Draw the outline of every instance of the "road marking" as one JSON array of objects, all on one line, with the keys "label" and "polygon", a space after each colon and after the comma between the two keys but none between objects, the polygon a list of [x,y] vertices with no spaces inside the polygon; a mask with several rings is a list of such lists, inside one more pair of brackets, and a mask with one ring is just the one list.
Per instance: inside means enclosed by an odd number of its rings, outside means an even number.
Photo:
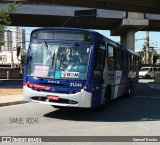
[{"label": "road marking", "polygon": [[160,96],[156,97],[157,96],[135,96],[133,97],[142,98],[151,98],[156,99],[160,99]]}]

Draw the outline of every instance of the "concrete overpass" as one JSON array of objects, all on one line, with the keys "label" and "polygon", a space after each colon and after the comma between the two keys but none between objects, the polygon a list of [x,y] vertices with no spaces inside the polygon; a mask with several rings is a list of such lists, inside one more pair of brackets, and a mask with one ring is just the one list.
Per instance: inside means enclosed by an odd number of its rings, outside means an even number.
[{"label": "concrete overpass", "polygon": [[[158,0],[122,0],[15,0],[18,2],[28,3],[43,4],[54,4],[58,5],[75,6],[83,7],[94,8],[102,9],[115,10],[125,11],[134,12],[151,13],[160,14],[160,1]],[[16,1],[14,0],[0,0],[3,2],[11,2]]]},{"label": "concrete overpass", "polygon": [[[89,28],[98,29],[103,29],[112,30],[119,23],[120,23],[123,18],[127,18],[128,16],[128,12],[138,12],[138,15],[142,15],[141,17],[145,19],[149,19],[149,25],[143,28],[140,29],[146,31],[148,30],[153,31],[160,31],[160,1],[158,0],[135,0],[131,2],[127,0],[86,0],[88,1],[80,0],[82,1],[76,0],[37,0],[16,0],[21,2],[22,2],[22,7],[15,13],[11,14],[11,21],[12,21],[11,25],[22,26],[36,26],[40,27],[47,26],[63,26],[64,23],[70,18],[70,19],[66,25],[66,26],[73,27]],[[98,8],[97,19],[98,20],[94,23],[80,23],[76,23],[76,22],[73,16],[74,16],[74,11],[77,10],[81,10],[88,9],[88,7],[91,8]],[[15,0],[1,0],[0,3],[0,8],[6,6],[7,3]],[[152,13],[157,13],[155,14]]]},{"label": "concrete overpass", "polygon": [[[37,0],[23,0],[19,0],[22,4],[21,8],[16,12],[11,14],[11,25],[20,26],[47,27],[61,26],[72,27],[78,27],[83,28],[96,29],[111,30],[112,35],[121,35],[121,43],[126,46],[134,49],[134,33],[139,30],[144,31],[160,31],[160,8],[158,11],[160,1],[156,0],[148,0],[139,2],[138,0],[134,0],[133,2],[129,2],[126,0],[86,0],[88,1],[80,0],[82,1],[74,0],[67,0],[69,1],[61,0]],[[97,18],[96,22],[92,23],[77,23],[74,18],[74,14],[75,10],[84,10],[90,8],[98,8],[97,13]],[[15,1],[13,0],[2,0],[0,3],[0,8],[7,5],[9,1]],[[137,12],[139,13],[132,13],[127,11]],[[142,13],[146,11],[148,13]],[[149,14],[154,13],[156,14]]]}]

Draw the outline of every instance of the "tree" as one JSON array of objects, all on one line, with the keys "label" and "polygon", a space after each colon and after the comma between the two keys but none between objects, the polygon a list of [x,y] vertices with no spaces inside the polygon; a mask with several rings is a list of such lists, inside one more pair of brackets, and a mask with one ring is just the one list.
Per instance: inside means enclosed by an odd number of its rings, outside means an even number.
[{"label": "tree", "polygon": [[144,51],[142,50],[137,52],[140,56],[142,59],[144,56]]},{"label": "tree", "polygon": [[23,71],[25,70],[23,70],[26,56],[26,51],[21,51],[21,56],[20,63],[21,61],[20,66],[21,70],[20,73],[23,74]]},{"label": "tree", "polygon": [[144,59],[143,61],[144,55],[144,51],[143,50],[136,52],[140,55],[141,59],[141,63],[144,63]]},{"label": "tree", "polygon": [[[4,28],[5,26],[9,26],[11,24],[10,17],[10,13],[14,12],[19,8],[20,4],[16,4],[16,2],[12,2],[14,3],[9,4],[7,7],[3,8],[0,9],[0,35],[4,33]],[[0,46],[3,45],[4,45],[4,41],[0,39]]]}]

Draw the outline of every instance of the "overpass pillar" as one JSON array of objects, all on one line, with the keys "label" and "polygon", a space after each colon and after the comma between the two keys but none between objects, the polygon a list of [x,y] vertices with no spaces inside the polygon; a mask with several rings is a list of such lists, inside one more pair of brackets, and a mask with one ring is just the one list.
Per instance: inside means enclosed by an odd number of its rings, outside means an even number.
[{"label": "overpass pillar", "polygon": [[135,30],[129,30],[126,32],[121,34],[120,37],[120,41],[121,45],[126,46],[126,47],[131,49],[134,50],[135,48]]},{"label": "overpass pillar", "polygon": [[114,36],[120,36],[121,38],[121,43],[122,45],[131,49],[135,51],[135,32],[149,25],[149,23],[148,19],[145,19],[145,14],[141,13],[125,12],[124,13],[124,17],[119,24],[114,27],[111,31],[111,35]]}]

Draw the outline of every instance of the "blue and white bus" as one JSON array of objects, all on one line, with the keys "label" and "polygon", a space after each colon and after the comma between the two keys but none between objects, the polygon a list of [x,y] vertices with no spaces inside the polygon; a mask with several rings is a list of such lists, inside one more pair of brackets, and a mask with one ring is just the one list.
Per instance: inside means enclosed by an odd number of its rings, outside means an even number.
[{"label": "blue and white bus", "polygon": [[94,31],[74,28],[40,28],[32,31],[30,41],[30,43],[26,57],[24,71],[23,89],[24,93],[24,97],[26,101],[30,101],[40,103],[51,105],[55,107],[72,107],[93,108],[98,107],[105,108],[111,100],[124,95],[129,96],[134,85],[136,85],[138,81],[138,77],[139,55],[133,51],[124,47],[117,43]]}]

